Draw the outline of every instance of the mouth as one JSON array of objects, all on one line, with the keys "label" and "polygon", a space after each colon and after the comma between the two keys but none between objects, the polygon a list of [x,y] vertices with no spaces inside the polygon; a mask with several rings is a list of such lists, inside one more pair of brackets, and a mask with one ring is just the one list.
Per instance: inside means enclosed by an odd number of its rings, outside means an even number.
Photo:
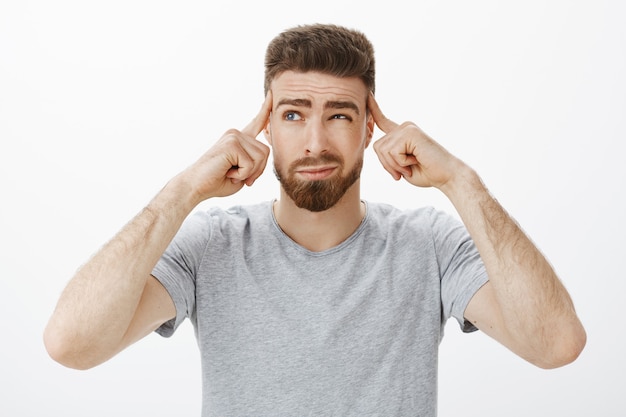
[{"label": "mouth", "polygon": [[295,173],[300,176],[312,181],[325,179],[333,175],[333,173],[337,170],[337,166],[318,166],[314,167],[308,166],[296,169]]}]

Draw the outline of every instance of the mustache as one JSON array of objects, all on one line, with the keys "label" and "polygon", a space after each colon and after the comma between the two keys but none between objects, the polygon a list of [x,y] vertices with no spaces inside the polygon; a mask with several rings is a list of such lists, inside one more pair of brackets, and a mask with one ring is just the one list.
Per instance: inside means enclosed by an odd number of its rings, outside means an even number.
[{"label": "mustache", "polygon": [[343,158],[337,155],[331,154],[325,154],[318,157],[304,157],[299,159],[292,162],[289,169],[292,172],[301,167],[314,166],[321,165],[329,163],[336,163],[341,166],[343,166],[344,162]]}]

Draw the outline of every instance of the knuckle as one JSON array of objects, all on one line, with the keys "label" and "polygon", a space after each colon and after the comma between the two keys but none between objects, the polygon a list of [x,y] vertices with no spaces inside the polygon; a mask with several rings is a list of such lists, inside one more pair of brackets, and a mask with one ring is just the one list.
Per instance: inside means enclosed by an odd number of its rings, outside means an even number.
[{"label": "knuckle", "polygon": [[410,122],[404,122],[402,126],[405,130],[411,133],[420,133],[421,131],[419,127],[414,123],[409,121]]},{"label": "knuckle", "polygon": [[239,141],[240,133],[238,130],[234,129],[229,129],[224,133],[220,139],[220,142],[227,144],[230,144],[235,143]]},{"label": "knuckle", "polygon": [[224,136],[236,136],[240,134],[240,131],[236,129],[232,128],[230,128],[225,132]]}]

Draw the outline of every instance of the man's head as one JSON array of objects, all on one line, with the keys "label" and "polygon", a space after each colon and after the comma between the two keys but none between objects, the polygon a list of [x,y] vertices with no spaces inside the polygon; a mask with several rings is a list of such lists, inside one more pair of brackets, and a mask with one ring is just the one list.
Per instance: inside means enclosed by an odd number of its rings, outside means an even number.
[{"label": "man's head", "polygon": [[363,162],[363,154],[373,134],[374,122],[367,109],[368,94],[374,89],[374,61],[372,45],[362,33],[332,25],[311,25],[297,27],[281,33],[270,43],[266,56],[266,69],[265,88],[266,92],[271,89],[273,102],[270,121],[265,130],[265,134],[273,149],[275,172],[285,193],[297,206],[314,212],[326,210],[336,205],[350,189],[354,190],[350,195],[358,199],[358,182]]},{"label": "man's head", "polygon": [[315,24],[294,27],[283,32],[274,38],[267,47],[265,58],[265,77],[264,88],[267,93],[274,78],[284,71],[307,72],[312,71],[324,73],[342,78],[357,77],[361,79],[369,91],[375,92],[375,69],[374,48],[365,35],[358,31],[335,25],[323,24]]}]

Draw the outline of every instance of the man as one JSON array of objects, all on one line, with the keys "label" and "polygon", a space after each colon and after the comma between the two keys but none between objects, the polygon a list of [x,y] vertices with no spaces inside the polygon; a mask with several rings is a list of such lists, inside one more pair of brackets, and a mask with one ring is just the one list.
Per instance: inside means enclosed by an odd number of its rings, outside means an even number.
[{"label": "man", "polygon": [[[385,415],[436,416],[437,352],[446,319],[456,317],[465,332],[479,329],[535,365],[545,368],[563,366],[577,358],[587,339],[567,293],[548,262],[491,195],[475,171],[441,147],[413,123],[397,124],[384,116],[374,97],[374,56],[371,44],[362,33],[333,25],[307,25],[284,31],[270,43],[266,56],[265,100],[257,116],[243,130],[230,130],[196,162],[171,180],[154,199],[82,268],[66,287],[45,331],[45,343],[52,357],[64,365],[84,370],[101,363],[154,330],[168,337],[186,317],[194,324],[201,354],[203,373],[203,415]],[[360,175],[365,149],[369,146],[376,124],[385,134],[372,145],[384,168],[397,180],[403,179],[418,187],[437,187],[453,202],[463,222],[430,207],[401,211],[389,206],[360,200]],[[251,186],[265,169],[271,148],[280,189],[280,200],[227,210],[213,209],[188,216],[201,201],[237,193],[244,185]],[[270,147],[255,139],[262,131]]]}]

